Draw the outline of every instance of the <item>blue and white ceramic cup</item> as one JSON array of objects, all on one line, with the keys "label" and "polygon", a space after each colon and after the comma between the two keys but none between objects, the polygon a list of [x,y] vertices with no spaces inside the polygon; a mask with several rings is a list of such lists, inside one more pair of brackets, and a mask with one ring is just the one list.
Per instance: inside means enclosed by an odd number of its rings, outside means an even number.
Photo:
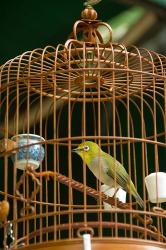
[{"label": "blue and white ceramic cup", "polygon": [[[13,162],[15,167],[19,169],[23,170],[26,168],[27,164],[31,165],[34,169],[37,169],[40,165],[44,158],[44,148],[41,143],[45,141],[44,138],[38,135],[34,134],[19,134],[14,136],[10,139],[16,142],[17,147],[20,147],[20,149],[18,149],[17,153],[11,156]],[[30,147],[29,144],[32,144]]]}]

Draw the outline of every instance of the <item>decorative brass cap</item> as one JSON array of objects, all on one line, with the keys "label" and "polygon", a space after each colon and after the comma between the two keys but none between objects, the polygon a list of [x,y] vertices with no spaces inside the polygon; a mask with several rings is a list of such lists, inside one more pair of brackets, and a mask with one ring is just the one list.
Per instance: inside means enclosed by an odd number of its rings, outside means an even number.
[{"label": "decorative brass cap", "polygon": [[92,6],[88,5],[81,13],[81,18],[83,19],[92,20],[96,20],[97,18],[97,12],[96,11]]}]

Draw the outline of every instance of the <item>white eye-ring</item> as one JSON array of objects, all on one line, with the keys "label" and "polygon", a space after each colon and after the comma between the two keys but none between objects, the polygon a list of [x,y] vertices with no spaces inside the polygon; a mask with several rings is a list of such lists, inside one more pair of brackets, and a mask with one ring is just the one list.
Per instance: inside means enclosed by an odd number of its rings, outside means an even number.
[{"label": "white eye-ring", "polygon": [[89,146],[85,145],[87,146],[84,146],[84,151],[87,151],[85,152],[89,151]]}]

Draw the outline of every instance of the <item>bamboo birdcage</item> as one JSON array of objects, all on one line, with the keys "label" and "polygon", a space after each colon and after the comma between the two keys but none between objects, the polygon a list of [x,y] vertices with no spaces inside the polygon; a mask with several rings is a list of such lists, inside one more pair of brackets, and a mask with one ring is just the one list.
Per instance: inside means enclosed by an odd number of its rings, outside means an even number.
[{"label": "bamboo birdcage", "polygon": [[[51,46],[26,52],[1,66],[0,118],[1,122],[0,131],[1,136],[0,153],[1,172],[0,185],[1,206],[5,203],[4,214],[8,214],[8,205],[10,205],[8,218],[1,218],[4,229],[4,247],[12,249],[22,248],[31,249],[62,249],[69,248],[77,249],[81,247],[83,234],[89,232],[94,249],[120,249],[123,243],[123,249],[131,249],[135,246],[140,249],[166,249],[166,216],[164,203],[160,203],[157,196],[155,205],[150,202],[145,184],[145,177],[151,173],[165,172],[166,126],[166,57],[145,49],[112,43],[112,32],[108,24],[98,21],[96,12],[89,4],[81,14],[82,19],[74,24],[73,33],[64,45],[59,45],[55,48]],[[105,151],[113,156],[124,165],[144,202],[144,209],[140,209],[135,200],[128,193],[126,204],[114,197],[110,197],[105,193],[101,192],[101,182],[96,179],[79,157],[70,151],[86,140],[94,141]],[[18,153],[29,149],[33,146],[39,146],[40,152],[39,164],[34,169],[35,165],[26,158],[24,165],[16,166],[19,157]],[[109,41],[105,42],[98,27],[103,25],[108,32]],[[27,144],[19,145],[18,135],[24,136],[28,135]],[[38,135],[38,139],[33,144],[30,140],[34,135]],[[109,209],[105,209],[104,202],[110,205]],[[44,147],[44,160],[41,155]]]}]

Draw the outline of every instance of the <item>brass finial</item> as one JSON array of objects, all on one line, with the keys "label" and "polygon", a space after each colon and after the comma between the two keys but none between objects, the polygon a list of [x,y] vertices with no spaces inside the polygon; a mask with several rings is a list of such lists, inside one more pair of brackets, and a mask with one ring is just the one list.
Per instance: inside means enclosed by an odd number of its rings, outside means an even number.
[{"label": "brass finial", "polygon": [[85,9],[82,11],[81,16],[83,19],[96,20],[97,18],[97,13],[93,8],[94,5],[98,4],[101,0],[88,0],[84,2]]},{"label": "brass finial", "polygon": [[97,13],[94,8],[90,5],[87,5],[83,11],[82,10],[81,17],[83,19],[92,20],[96,20],[97,18]]}]

